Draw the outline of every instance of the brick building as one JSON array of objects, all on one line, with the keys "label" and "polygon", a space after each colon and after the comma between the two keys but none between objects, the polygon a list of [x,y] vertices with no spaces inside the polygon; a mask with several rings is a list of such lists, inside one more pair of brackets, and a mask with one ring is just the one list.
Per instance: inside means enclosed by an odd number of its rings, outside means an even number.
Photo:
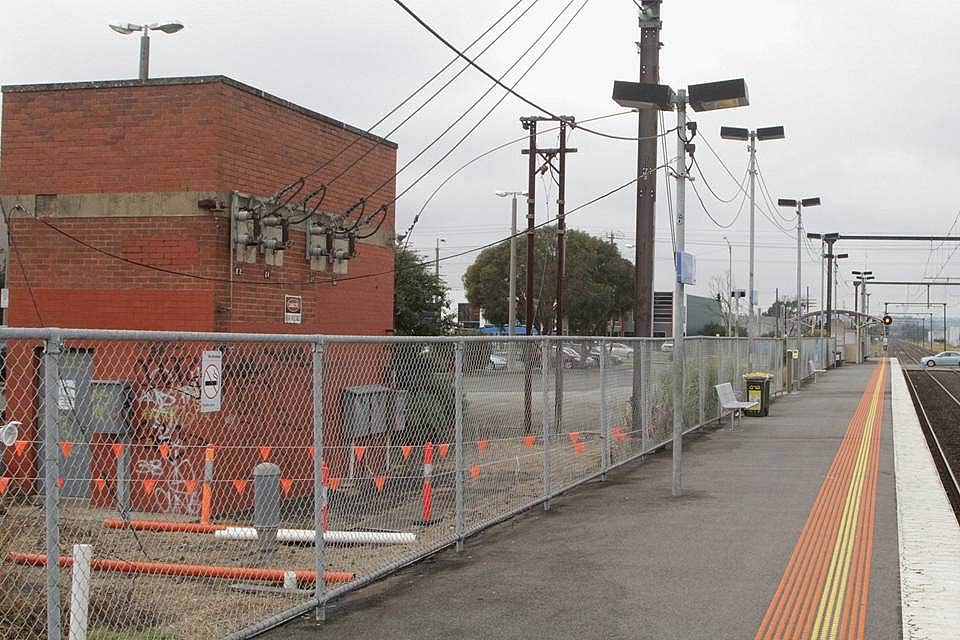
[{"label": "brick building", "polygon": [[[0,195],[9,220],[8,326],[234,332],[390,335],[393,328],[393,253],[396,145],[233,80],[218,76],[205,77],[4,87],[0,151]],[[133,485],[134,504],[147,509],[194,512],[205,447],[230,441],[217,470],[222,505],[233,481],[246,478],[266,446],[281,456],[280,445],[297,448],[285,458],[287,476],[310,477],[307,449],[312,437],[311,391],[302,369],[309,366],[309,350],[295,349],[278,358],[275,350],[237,349],[224,353],[224,406],[219,414],[202,414],[180,390],[197,371],[198,347],[140,343],[123,346],[69,343],[68,360],[93,381],[121,381],[135,402],[123,432],[61,433],[61,439],[78,441],[62,455],[78,459],[78,447],[86,447],[89,461],[62,490],[96,499],[108,480],[120,476],[115,444],[129,445],[134,458],[123,462],[136,470],[139,456],[156,460],[163,469],[151,483],[172,481],[166,467],[174,453],[179,492],[191,494],[174,508],[150,504],[154,484]],[[37,355],[24,346],[7,355],[7,415],[24,421],[24,439],[40,442],[37,420]],[[358,366],[345,367],[325,384],[325,437],[337,444],[341,395],[346,386],[383,382],[385,359],[374,352]],[[39,451],[7,451],[7,476],[37,478]],[[285,208],[270,199],[280,188],[309,174]],[[294,205],[314,191],[312,219]],[[301,303],[299,317],[284,314],[291,297]],[[160,406],[171,397],[177,406]]]},{"label": "brick building", "polygon": [[[304,258],[306,222],[290,225],[288,250],[252,249],[240,258],[231,241],[230,210],[246,206],[236,194],[269,197],[289,182],[329,162],[300,189],[303,195],[343,174],[327,188],[321,209],[340,213],[367,196],[366,213],[393,200],[396,145],[222,76],[169,79],[4,87],[0,154],[0,190],[10,217],[14,249],[9,263],[23,265],[42,317],[38,318],[19,268],[10,270],[8,325],[207,331],[385,334],[392,332],[392,278],[347,279],[332,287],[331,272]],[[359,241],[355,257],[348,262],[349,277],[392,269],[393,208],[391,203],[378,233]],[[284,295],[302,295],[302,324],[284,324]],[[136,266],[137,262],[196,278]],[[62,234],[37,219],[52,223]]]}]

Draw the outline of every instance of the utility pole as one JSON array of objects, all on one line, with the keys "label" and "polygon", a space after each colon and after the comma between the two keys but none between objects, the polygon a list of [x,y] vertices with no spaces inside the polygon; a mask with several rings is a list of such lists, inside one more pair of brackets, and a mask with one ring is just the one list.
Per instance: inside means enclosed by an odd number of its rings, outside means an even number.
[{"label": "utility pole", "polygon": [[[635,337],[652,337],[653,315],[653,288],[655,264],[656,196],[657,173],[658,113],[652,109],[638,109],[637,179],[635,237],[635,274],[633,315]],[[661,22],[660,17],[660,0],[641,0],[640,12],[638,21],[641,33],[639,47],[640,61],[639,84],[659,84],[659,59]],[[641,397],[642,381],[642,368],[634,363],[632,384],[632,425],[634,430],[644,429]]]},{"label": "utility pole", "polygon": [[[527,192],[528,196],[527,229],[527,249],[525,295],[525,322],[526,336],[532,336],[534,307],[533,302],[534,286],[533,282],[535,237],[535,214],[537,131],[537,118],[521,118],[522,126],[529,131],[528,185]],[[524,434],[532,434],[532,344],[529,340],[524,345]],[[548,363],[541,363],[541,367],[546,367]]]},{"label": "utility pole", "polygon": [[[564,317],[565,251],[565,190],[566,154],[570,152],[576,152],[576,149],[566,149],[566,132],[568,124],[574,122],[573,118],[560,116],[559,147],[556,151],[558,162],[557,237],[556,294],[556,336],[564,335],[563,321]],[[557,347],[558,351],[557,366],[555,377],[555,431],[559,433],[561,429],[563,409],[563,390],[562,341],[558,340]],[[546,162],[552,164],[553,150],[542,150],[541,153],[547,153]]]},{"label": "utility pole", "polygon": [[729,303],[727,315],[727,336],[731,337],[731,327],[732,305],[733,297],[732,274],[732,246],[729,240],[725,235],[723,238],[726,242],[728,246],[729,263],[728,264],[728,289],[729,295],[728,299]]},{"label": "utility pole", "polygon": [[[648,337],[652,335],[652,317],[655,239],[655,219],[658,112],[652,109],[638,109],[638,143],[637,166],[635,272],[634,336]],[[639,84],[659,84],[659,58],[661,21],[660,16],[660,0],[641,0],[639,23],[641,34],[639,46],[640,60]],[[634,389],[636,394],[639,387],[636,383]],[[636,375],[640,368],[635,368]]]},{"label": "utility pole", "polygon": [[747,361],[750,366],[750,370],[754,369],[752,365],[753,351],[753,340],[756,332],[751,323],[754,315],[754,302],[755,281],[754,276],[755,254],[755,187],[756,165],[756,131],[750,131],[748,147],[749,153],[749,168],[750,228],[749,267],[748,298],[748,306],[749,318],[747,326],[748,343],[747,348]]},{"label": "utility pole", "polygon": [[[832,335],[832,308],[833,298],[832,294],[833,266],[834,253],[833,255],[833,246],[838,238],[833,236],[825,236],[823,239],[827,246],[826,261],[827,265],[826,278],[826,337],[829,339]],[[830,357],[831,360],[828,366],[835,366],[835,355],[831,350]]]}]

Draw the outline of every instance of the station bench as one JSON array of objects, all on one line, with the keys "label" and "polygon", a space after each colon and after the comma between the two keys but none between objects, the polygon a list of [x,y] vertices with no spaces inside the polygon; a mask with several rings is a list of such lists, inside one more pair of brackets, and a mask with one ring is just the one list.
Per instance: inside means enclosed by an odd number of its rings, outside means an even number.
[{"label": "station bench", "polygon": [[721,408],[720,421],[722,423],[723,416],[725,411],[730,411],[732,422],[738,418],[742,421],[742,411],[759,405],[759,402],[739,401],[735,395],[731,383],[728,382],[715,385],[715,389],[717,394],[719,403]]}]

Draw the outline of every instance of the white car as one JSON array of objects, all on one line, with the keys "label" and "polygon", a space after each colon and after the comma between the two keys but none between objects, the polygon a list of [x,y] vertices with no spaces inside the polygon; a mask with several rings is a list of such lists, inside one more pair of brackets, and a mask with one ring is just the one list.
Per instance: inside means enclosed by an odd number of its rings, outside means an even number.
[{"label": "white car", "polygon": [[931,367],[940,366],[960,366],[960,352],[950,351],[945,351],[935,355],[922,357],[920,361],[921,366]]}]

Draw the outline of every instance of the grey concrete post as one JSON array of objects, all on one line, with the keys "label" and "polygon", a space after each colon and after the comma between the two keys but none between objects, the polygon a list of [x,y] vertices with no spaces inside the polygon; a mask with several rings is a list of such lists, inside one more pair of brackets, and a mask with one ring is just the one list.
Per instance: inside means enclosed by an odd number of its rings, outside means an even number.
[{"label": "grey concrete post", "polygon": [[606,479],[606,473],[610,464],[610,426],[608,422],[607,401],[607,348],[606,341],[600,340],[600,355],[599,362],[601,378],[600,397],[600,431],[601,453],[601,467],[603,472],[601,476],[602,481]]},{"label": "grey concrete post", "polygon": [[[549,409],[549,390],[547,373],[549,369],[549,342],[546,338],[541,343],[542,412],[543,455],[544,509],[549,511],[550,507],[549,497],[551,485],[551,462],[550,457],[551,433]],[[557,354],[559,359],[562,354]]]},{"label": "grey concrete post", "polygon": [[59,368],[60,338],[52,337],[45,342],[43,355],[44,387],[43,409],[44,443],[45,542],[47,559],[46,566],[46,597],[47,639],[52,640],[59,640],[61,636],[59,580],[60,576],[59,557],[59,517],[58,508],[59,490],[57,482],[59,475],[59,416],[58,399],[60,380]]},{"label": "grey concrete post", "polygon": [[280,467],[273,463],[263,462],[254,466],[253,477],[254,500],[253,498],[254,520],[253,524],[257,534],[258,548],[261,553],[271,553],[277,549],[277,534],[280,524]]},{"label": "grey concrete post", "polygon": [[463,550],[464,514],[464,472],[463,449],[463,356],[464,342],[462,339],[455,344],[455,492],[455,529],[457,538],[456,547],[458,552]]},{"label": "grey concrete post", "polygon": [[[324,575],[325,568],[323,530],[323,515],[325,508],[325,497],[323,483],[323,467],[324,463],[323,446],[323,386],[324,344],[322,339],[314,345],[312,360],[313,384],[313,425],[314,505],[315,555],[314,559],[316,576],[315,585],[315,598],[320,599],[326,590]],[[315,619],[319,621],[325,620],[326,602],[321,602],[315,609]]]},{"label": "grey concrete post", "polygon": [[150,42],[148,26],[145,24],[142,28],[142,33],[140,41],[139,75],[139,81],[147,81],[149,74],[149,56]]}]

